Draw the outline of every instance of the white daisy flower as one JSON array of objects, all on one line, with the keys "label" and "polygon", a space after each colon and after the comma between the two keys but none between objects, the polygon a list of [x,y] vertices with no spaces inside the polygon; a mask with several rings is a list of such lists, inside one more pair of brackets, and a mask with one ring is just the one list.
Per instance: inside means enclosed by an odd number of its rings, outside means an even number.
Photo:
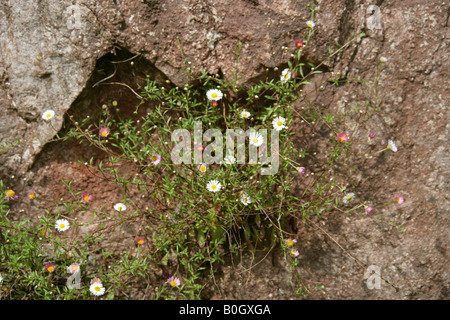
[{"label": "white daisy flower", "polygon": [[264,141],[264,137],[260,134],[256,132],[251,132],[249,136],[250,144],[254,145],[255,146],[260,146]]},{"label": "white daisy flower", "polygon": [[343,202],[346,204],[352,201],[355,195],[354,193],[349,193],[345,195],[343,199]]},{"label": "white daisy flower", "polygon": [[275,130],[279,131],[288,127],[284,124],[286,123],[286,119],[280,116],[277,116],[272,122],[273,126]]},{"label": "white daisy flower", "polygon": [[125,211],[126,209],[126,205],[125,205],[121,203],[118,203],[114,205],[114,209],[120,212]]},{"label": "white daisy flower", "polygon": [[247,205],[251,203],[251,198],[245,193],[241,195],[240,202],[245,205]]},{"label": "white daisy flower", "polygon": [[94,282],[90,287],[90,292],[96,296],[100,296],[104,294],[105,290],[106,289],[102,286],[103,285],[96,282]]},{"label": "white daisy flower", "polygon": [[225,164],[230,165],[235,163],[236,162],[236,158],[235,157],[231,155],[227,155],[224,159]]},{"label": "white daisy flower", "polygon": [[394,152],[397,152],[398,150],[395,144],[392,140],[388,140],[388,148]]},{"label": "white daisy flower", "polygon": [[60,232],[68,230],[70,226],[69,222],[65,219],[60,219],[55,222],[55,228]]},{"label": "white daisy flower", "polygon": [[221,183],[216,180],[210,180],[212,181],[208,182],[207,187],[208,191],[215,192],[216,192],[220,191],[221,187]]},{"label": "white daisy flower", "polygon": [[207,169],[206,164],[202,163],[203,164],[199,164],[198,167],[197,167],[199,171],[203,173],[206,172]]},{"label": "white daisy flower", "polygon": [[48,110],[44,112],[42,116],[43,119],[45,120],[49,120],[54,117],[55,113],[53,110]]},{"label": "white daisy flower", "polygon": [[216,89],[209,89],[206,94],[208,99],[212,101],[216,101],[220,100],[223,96],[223,94],[220,90]]},{"label": "white daisy flower", "polygon": [[243,110],[240,115],[242,116],[240,117],[245,119],[249,118],[251,116],[250,112],[249,112],[245,110]]},{"label": "white daisy flower", "polygon": [[2,284],[3,280],[3,278],[1,274],[0,275],[0,286]]},{"label": "white daisy flower", "polygon": [[306,22],[307,26],[310,28],[314,28],[315,24],[313,21],[310,20]]},{"label": "white daisy flower", "polygon": [[283,70],[281,76],[281,81],[284,83],[291,79],[292,76],[292,72],[287,68]]},{"label": "white daisy flower", "polygon": [[157,154],[152,154],[151,159],[152,164],[155,165],[159,164],[161,160],[161,155]]},{"label": "white daisy flower", "polygon": [[387,58],[382,56],[380,59],[380,62],[383,63],[387,62],[388,59]]}]

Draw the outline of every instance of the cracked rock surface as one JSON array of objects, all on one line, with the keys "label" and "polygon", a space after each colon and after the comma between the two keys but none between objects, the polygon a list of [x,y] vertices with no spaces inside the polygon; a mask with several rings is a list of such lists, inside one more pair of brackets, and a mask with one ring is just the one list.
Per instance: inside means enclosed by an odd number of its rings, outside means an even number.
[{"label": "cracked rock surface", "polygon": [[[344,78],[346,73],[369,80],[375,75],[380,57],[388,58],[379,75],[379,91],[383,98],[383,109],[369,124],[368,130],[377,131],[376,146],[386,146],[388,138],[396,141],[399,151],[395,153],[382,153],[379,157],[366,160],[358,169],[358,195],[366,200],[386,201],[396,192],[402,193],[406,200],[402,207],[381,209],[383,214],[392,218],[396,225],[408,231],[400,233],[393,225],[381,226],[364,219],[347,219],[341,216],[326,217],[322,228],[348,251],[349,255],[324,233],[307,226],[300,250],[300,267],[305,279],[325,283],[325,293],[316,298],[353,299],[448,299],[450,280],[448,265],[449,255],[449,159],[448,155],[449,119],[449,30],[448,25],[449,5],[446,1],[392,0],[318,0],[315,21],[317,30],[309,47],[305,48],[305,60],[318,64],[328,56],[328,47],[346,42],[355,34],[365,31],[367,37],[353,43],[344,51],[324,63],[325,69]],[[14,185],[16,178],[27,174],[37,156],[62,127],[64,115],[85,88],[94,71],[97,61],[106,54],[123,48],[144,58],[174,85],[180,86],[187,82],[182,68],[185,57],[194,72],[203,70],[229,78],[236,63],[235,49],[240,41],[242,46],[239,68],[243,83],[251,82],[275,67],[284,68],[290,58],[290,51],[280,50],[283,46],[291,48],[306,30],[305,21],[310,19],[306,1],[282,0],[193,1],[105,0],[65,1],[10,0],[0,2],[0,109],[0,175],[7,185]],[[246,275],[246,280],[237,274],[227,273],[218,283],[223,285],[221,298],[240,299],[284,299],[283,291],[290,285],[276,275],[285,273],[266,260]],[[350,84],[337,87],[327,84],[311,98],[318,105],[337,113],[365,100],[356,85]],[[367,265],[379,266],[384,280],[380,289],[368,290],[363,270],[357,260]],[[361,129],[352,135],[355,144],[366,140],[367,133]],[[41,119],[42,112],[53,109],[56,114],[51,123]],[[375,17],[369,6],[376,6],[380,16]],[[315,76],[319,81],[330,74]]]}]

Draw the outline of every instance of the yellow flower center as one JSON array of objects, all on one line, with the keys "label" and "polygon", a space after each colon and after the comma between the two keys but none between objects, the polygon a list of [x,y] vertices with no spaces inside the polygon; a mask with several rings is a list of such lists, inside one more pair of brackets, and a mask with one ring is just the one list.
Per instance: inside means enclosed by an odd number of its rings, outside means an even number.
[{"label": "yellow flower center", "polygon": [[121,211],[122,209],[121,205],[120,207],[119,205],[118,210]]},{"label": "yellow flower center", "polygon": [[78,267],[77,266],[73,266],[72,269],[72,271],[77,271],[78,269]]},{"label": "yellow flower center", "polygon": [[211,188],[212,189],[214,190],[218,187],[216,185],[212,185]]},{"label": "yellow flower center", "polygon": [[350,201],[352,198],[352,196],[348,196],[347,199],[347,201]]},{"label": "yellow flower center", "polygon": [[49,266],[47,270],[50,272],[53,272],[54,268],[51,266]]},{"label": "yellow flower center", "polygon": [[286,73],[285,78],[286,79],[288,79],[289,75],[290,74]]},{"label": "yellow flower center", "polygon": [[10,189],[6,191],[6,195],[9,197],[14,197],[15,193],[13,190]]},{"label": "yellow flower center", "polygon": [[31,199],[35,198],[35,193],[31,193],[30,195],[29,193],[29,199]]},{"label": "yellow flower center", "polygon": [[49,113],[45,116],[48,118],[52,117],[51,116],[51,114]]},{"label": "yellow flower center", "polygon": [[246,119],[247,115],[246,112],[245,114],[244,112],[243,117],[245,117]]},{"label": "yellow flower center", "polygon": [[101,134],[102,136],[106,136],[107,135],[107,131],[102,131]]},{"label": "yellow flower center", "polygon": [[84,201],[89,201],[89,196],[84,196]]},{"label": "yellow flower center", "polygon": [[200,169],[202,171],[206,171],[206,167],[205,166],[201,166]]},{"label": "yellow flower center", "polygon": [[294,245],[294,241],[290,239],[286,241],[286,246],[290,247]]},{"label": "yellow flower center", "polygon": [[152,156],[151,160],[152,158],[152,161],[156,161],[157,159],[157,157],[156,156]]},{"label": "yellow flower center", "polygon": [[141,245],[143,244],[143,240],[138,240],[138,244]]},{"label": "yellow flower center", "polygon": [[170,285],[173,286],[173,287],[177,285],[177,282],[173,280],[173,281],[170,282]]},{"label": "yellow flower center", "polygon": [[255,138],[253,138],[253,142],[256,143],[258,142],[258,140],[255,136]]},{"label": "yellow flower center", "polygon": [[278,126],[282,126],[282,122],[280,121],[278,121],[277,124]]},{"label": "yellow flower center", "polygon": [[213,93],[210,95],[214,98],[217,98],[218,94],[217,96],[217,93]]},{"label": "yellow flower center", "polygon": [[94,289],[95,291],[99,292],[101,290],[100,286],[95,286]]},{"label": "yellow flower center", "polygon": [[60,224],[60,229],[61,229],[65,228],[65,224]]}]

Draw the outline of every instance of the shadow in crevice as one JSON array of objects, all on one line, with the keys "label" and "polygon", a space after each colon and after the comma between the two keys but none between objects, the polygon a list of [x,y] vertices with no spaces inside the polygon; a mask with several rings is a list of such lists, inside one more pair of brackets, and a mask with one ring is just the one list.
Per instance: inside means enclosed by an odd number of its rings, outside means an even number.
[{"label": "shadow in crevice", "polygon": [[98,60],[95,69],[84,90],[74,102],[68,113],[84,116],[90,115],[94,112],[100,112],[103,105],[116,100],[118,106],[112,110],[113,115],[124,117],[133,117],[136,106],[142,101],[139,97],[141,89],[146,85],[147,77],[151,81],[155,81],[159,86],[163,85],[169,89],[173,86],[163,72],[158,69],[150,62],[142,56],[134,54],[123,48],[120,48],[113,53],[109,53]]},{"label": "shadow in crevice", "polygon": [[[74,122],[80,123],[88,117],[93,124],[98,123],[103,115],[102,107],[106,104],[112,117],[116,117],[138,119],[147,113],[148,109],[153,107],[152,102],[143,101],[139,97],[141,90],[146,84],[147,77],[159,85],[163,85],[169,89],[174,86],[163,73],[141,55],[137,55],[123,48],[117,48],[112,53],[108,53],[98,60],[90,78],[87,82],[84,89],[72,104],[65,116],[62,128],[58,136],[63,136],[71,129],[75,127]],[[37,156],[32,168],[34,172],[43,162],[54,161],[61,163],[78,160],[82,157],[90,159],[90,157],[101,158],[101,152],[92,147],[87,148],[85,142],[80,149],[79,142],[70,139],[66,141],[49,141]],[[98,134],[98,128],[91,126],[91,133]],[[117,106],[112,105],[113,101],[117,102]],[[48,153],[52,154],[50,159]]]}]

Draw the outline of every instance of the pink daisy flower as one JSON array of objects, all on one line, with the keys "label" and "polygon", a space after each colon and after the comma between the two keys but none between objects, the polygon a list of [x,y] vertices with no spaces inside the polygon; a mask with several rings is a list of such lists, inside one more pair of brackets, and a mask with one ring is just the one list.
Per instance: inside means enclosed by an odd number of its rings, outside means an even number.
[{"label": "pink daisy flower", "polygon": [[83,193],[82,196],[82,202],[84,203],[88,203],[92,198],[92,196],[91,195],[87,193]]},{"label": "pink daisy flower", "polygon": [[143,245],[145,243],[145,239],[142,237],[137,237],[136,240],[135,239],[137,245]]},{"label": "pink daisy flower", "polygon": [[168,282],[172,287],[176,287],[180,285],[181,283],[180,279],[176,277],[173,276],[171,277],[167,280],[167,284]]},{"label": "pink daisy flower", "polygon": [[347,142],[349,138],[348,137],[345,133],[339,133],[337,136],[337,140],[342,143]]},{"label": "pink daisy flower", "polygon": [[36,193],[33,191],[29,191],[27,195],[28,199],[32,200],[33,199],[36,197]]},{"label": "pink daisy flower", "polygon": [[369,138],[373,139],[375,137],[375,133],[371,132],[369,134]]},{"label": "pink daisy flower", "polygon": [[161,156],[158,154],[152,154],[151,159],[151,163],[152,161],[153,165],[157,165],[159,164],[161,160]]},{"label": "pink daisy flower", "polygon": [[99,133],[99,134],[101,137],[105,137],[106,138],[110,133],[109,129],[106,127],[101,127]]},{"label": "pink daisy flower", "polygon": [[400,194],[395,194],[394,197],[395,202],[399,203],[397,204],[402,204],[404,203],[404,199],[402,195]]},{"label": "pink daisy flower", "polygon": [[304,175],[306,172],[306,168],[304,167],[298,167],[297,169],[300,175]]},{"label": "pink daisy flower", "polygon": [[295,257],[299,256],[299,251],[296,249],[291,249],[289,253],[289,255],[293,258],[297,258]]},{"label": "pink daisy flower", "polygon": [[44,269],[46,270],[50,273],[54,272],[55,268],[54,265],[53,265],[49,263],[45,265]]},{"label": "pink daisy flower", "polygon": [[195,150],[196,149],[200,151],[203,151],[204,148],[203,147],[201,144],[199,144],[195,146]]},{"label": "pink daisy flower", "polygon": [[297,48],[301,48],[305,45],[304,44],[302,40],[296,40],[295,43],[295,47]]},{"label": "pink daisy flower", "polygon": [[69,272],[73,274],[74,274],[80,271],[80,266],[79,264],[75,262],[76,263],[72,263],[68,268],[69,268]]},{"label": "pink daisy flower", "polygon": [[14,200],[18,198],[18,197],[13,190],[8,187],[6,191],[6,197],[4,199],[7,201]]},{"label": "pink daisy flower", "polygon": [[96,278],[91,279],[90,283],[91,285],[95,283],[102,285],[100,284],[102,284],[100,279],[96,277]]},{"label": "pink daisy flower", "polygon": [[210,106],[213,107],[217,107],[218,106],[218,102],[214,100],[212,102],[211,100]]},{"label": "pink daisy flower", "polygon": [[368,215],[370,215],[374,210],[374,208],[370,206],[368,206],[365,210],[365,214]]}]

